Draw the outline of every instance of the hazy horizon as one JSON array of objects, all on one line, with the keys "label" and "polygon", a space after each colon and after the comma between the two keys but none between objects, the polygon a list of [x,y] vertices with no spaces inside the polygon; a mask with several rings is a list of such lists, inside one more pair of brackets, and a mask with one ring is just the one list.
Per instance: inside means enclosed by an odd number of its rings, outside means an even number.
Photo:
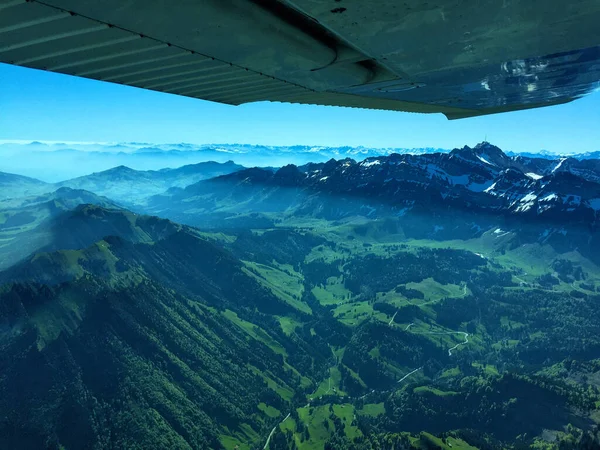
[{"label": "hazy horizon", "polygon": [[[317,143],[307,144],[300,144],[276,145],[270,144],[252,143],[240,141],[222,142],[200,142],[178,141],[162,142],[140,141],[82,141],[60,140],[32,139],[0,139],[0,146],[7,144],[25,145],[34,144],[43,144],[49,146],[103,146],[107,147],[114,146],[127,146],[144,148],[149,147],[182,146],[204,147],[231,146],[261,147],[270,148],[290,148],[299,147],[328,148],[332,149],[337,148],[369,149],[374,150],[393,150],[397,149],[406,150],[440,149],[446,151],[450,151],[455,148],[461,148],[466,145],[472,147],[482,142],[489,142],[501,148],[503,148],[492,140],[480,139],[473,142],[466,142],[460,146],[447,146],[443,147],[431,146],[422,146],[416,147],[398,145],[394,146],[345,145],[334,146]],[[565,150],[561,151],[551,150],[544,148],[535,148],[523,150],[514,150],[510,148],[503,149],[503,151],[517,153],[531,153],[550,154],[558,156],[569,155],[575,155],[589,153],[600,152],[600,144],[597,150]]]},{"label": "hazy horizon", "polygon": [[[137,170],[157,170],[169,168],[178,168],[186,165],[212,161],[222,163],[229,161],[248,167],[279,167],[289,164],[302,165],[310,162],[317,163],[335,159],[351,158],[360,161],[369,157],[383,156],[395,153],[411,153],[415,154],[441,152],[449,152],[453,148],[410,148],[406,147],[382,148],[359,146],[275,146],[244,144],[198,144],[181,143],[161,144],[134,142],[75,142],[12,140],[0,140],[0,171],[34,178],[47,182],[54,183],[111,169],[118,166],[125,166]],[[548,152],[540,153],[530,152],[549,157],[567,156]],[[501,149],[508,154],[524,153]]]}]

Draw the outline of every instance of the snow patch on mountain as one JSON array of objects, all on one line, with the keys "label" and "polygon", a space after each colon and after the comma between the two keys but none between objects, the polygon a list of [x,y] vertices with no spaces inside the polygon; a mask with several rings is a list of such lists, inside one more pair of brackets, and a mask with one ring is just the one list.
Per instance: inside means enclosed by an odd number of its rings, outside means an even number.
[{"label": "snow patch on mountain", "polygon": [[537,199],[537,196],[532,192],[530,192],[521,199],[521,202],[529,202],[533,201]]},{"label": "snow patch on mountain", "polygon": [[516,212],[525,212],[530,210],[535,204],[535,200],[537,200],[537,195],[536,195],[532,192],[528,193],[528,194],[521,198],[519,202],[521,204],[516,208]]},{"label": "snow patch on mountain", "polygon": [[551,201],[556,200],[559,198],[556,193],[552,193],[544,197],[539,200],[541,202],[547,202]]},{"label": "snow patch on mountain", "polygon": [[563,164],[567,159],[568,158],[561,158],[558,164],[553,168],[551,172],[553,173],[557,171]]},{"label": "snow patch on mountain", "polygon": [[493,182],[490,186],[483,190],[485,191],[482,192],[488,193],[492,193],[494,190],[496,186],[497,182]]},{"label": "snow patch on mountain", "polygon": [[382,163],[378,160],[375,160],[371,161],[366,161],[361,163],[362,166],[365,167],[371,167],[376,165],[380,165]]},{"label": "snow patch on mountain", "polygon": [[491,163],[486,159],[482,156],[480,155],[476,155],[479,160],[488,165],[492,166],[495,165]]},{"label": "snow patch on mountain", "polygon": [[538,180],[542,178],[543,178],[543,176],[532,172],[527,172],[529,173],[525,173],[526,176],[534,180]]}]

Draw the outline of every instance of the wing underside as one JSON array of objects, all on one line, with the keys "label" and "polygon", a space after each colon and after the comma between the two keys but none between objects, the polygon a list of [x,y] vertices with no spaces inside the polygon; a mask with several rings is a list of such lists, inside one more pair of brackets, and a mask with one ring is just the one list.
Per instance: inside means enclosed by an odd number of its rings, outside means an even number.
[{"label": "wing underside", "polygon": [[50,0],[46,1],[0,0],[0,61],[12,64],[235,105],[259,101],[272,101],[445,114],[450,119],[565,103],[597,89],[600,76],[600,1],[548,2],[536,0],[478,0],[433,2],[384,0],[372,3],[361,0],[103,0]]}]

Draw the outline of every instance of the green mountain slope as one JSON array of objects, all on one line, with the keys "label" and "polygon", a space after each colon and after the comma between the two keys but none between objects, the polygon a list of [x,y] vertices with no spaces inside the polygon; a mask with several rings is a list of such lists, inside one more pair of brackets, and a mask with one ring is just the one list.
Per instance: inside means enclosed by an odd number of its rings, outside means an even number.
[{"label": "green mountain slope", "polygon": [[[2,410],[8,412],[0,423],[2,448],[42,448],[63,446],[67,448],[221,448],[222,434],[248,441],[264,430],[265,420],[257,406],[262,402],[285,408],[284,400],[271,390],[260,373],[268,373],[283,386],[295,386],[294,374],[283,370],[275,353],[259,341],[247,339],[244,332],[232,326],[226,318],[196,301],[185,298],[146,279],[134,286],[107,289],[100,280],[91,278],[54,288],[35,285],[16,285],[2,295],[3,309],[18,310],[20,314],[3,315],[4,320],[12,323],[10,344],[3,346],[2,358],[3,376],[1,386]],[[41,304],[34,301],[42,295],[46,300]]]},{"label": "green mountain slope", "polygon": [[[59,234],[65,234],[67,229],[56,225],[57,218],[64,214],[71,214],[72,210],[83,204],[94,204],[104,208],[117,210],[121,209],[115,203],[104,197],[98,196],[90,192],[65,188],[41,195],[21,198],[0,203],[0,270],[9,267],[35,251],[53,242],[63,245],[55,237]],[[93,240],[84,244],[89,245]]]},{"label": "green mountain slope", "polygon": [[331,221],[309,217],[275,217],[272,227],[253,230],[203,231],[162,219],[94,205],[83,205],[43,223],[49,239],[43,248],[0,274],[0,411],[0,448],[264,448],[273,450],[430,448],[531,449],[595,448],[600,417],[600,269],[585,253],[551,243],[525,240],[516,232],[482,231],[468,239],[449,239],[420,232],[426,221],[404,217],[375,221],[359,218]]},{"label": "green mountain slope", "polygon": [[269,334],[241,317],[267,317],[260,311],[284,315],[293,309],[244,272],[242,263],[229,253],[181,228],[153,242],[136,244],[119,237],[108,237],[86,249],[41,253],[1,274],[5,283],[0,296],[3,351],[2,358],[3,376],[0,382],[2,410],[11,412],[0,421],[2,448],[86,447],[184,448],[222,448],[222,442],[255,442],[264,432],[273,419],[258,406],[267,404],[272,410],[286,411],[296,388],[304,383],[294,364],[298,360],[304,373],[311,373],[315,363],[306,352],[308,345],[291,340],[283,333]]}]

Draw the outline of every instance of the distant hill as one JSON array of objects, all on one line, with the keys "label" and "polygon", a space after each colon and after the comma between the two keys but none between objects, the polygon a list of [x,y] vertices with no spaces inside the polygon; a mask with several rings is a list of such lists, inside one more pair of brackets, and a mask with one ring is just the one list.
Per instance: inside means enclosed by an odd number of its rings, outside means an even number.
[{"label": "distant hill", "polygon": [[0,201],[12,198],[34,195],[49,191],[52,189],[52,185],[33,178],[2,172],[0,172]]},{"label": "distant hill", "polygon": [[114,200],[124,204],[143,203],[147,197],[161,193],[173,187],[184,187],[202,180],[234,172],[244,168],[230,161],[229,161],[224,163],[206,162],[180,167],[176,169],[165,169],[154,171],[139,171],[123,166],[119,166],[111,169],[58,183],[55,185],[78,189],[82,189],[109,197]]},{"label": "distant hill", "polygon": [[36,251],[48,245],[51,241],[59,239],[67,239],[72,235],[73,240],[77,234],[71,229],[57,225],[60,217],[70,217],[79,205],[92,204],[105,208],[117,210],[121,208],[108,199],[86,191],[63,187],[55,191],[44,194],[4,202],[0,202],[0,271]]}]

